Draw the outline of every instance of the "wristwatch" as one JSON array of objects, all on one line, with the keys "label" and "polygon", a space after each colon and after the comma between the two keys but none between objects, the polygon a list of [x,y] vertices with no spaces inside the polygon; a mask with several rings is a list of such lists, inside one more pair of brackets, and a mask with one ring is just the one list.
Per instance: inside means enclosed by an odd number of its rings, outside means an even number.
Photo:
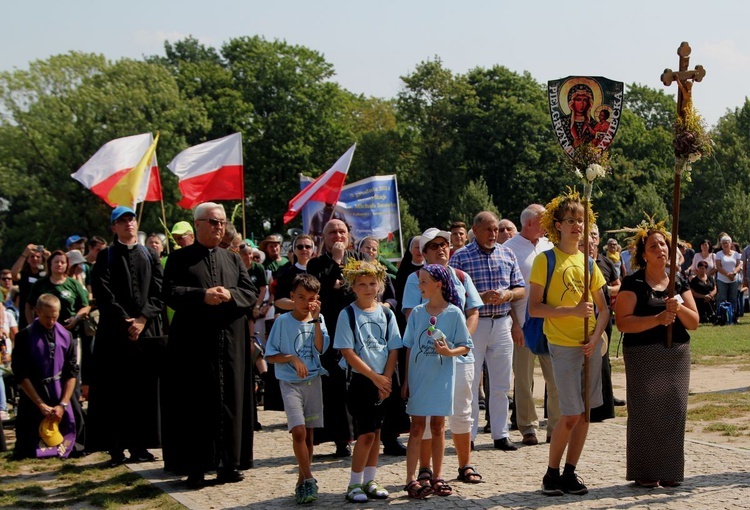
[{"label": "wristwatch", "polygon": [[68,403],[60,402],[60,404],[63,408],[65,412],[66,411],[69,405]]},{"label": "wristwatch", "polygon": [[311,324],[320,323],[322,324],[323,320],[322,318],[318,317],[317,319],[313,319],[307,322]]}]

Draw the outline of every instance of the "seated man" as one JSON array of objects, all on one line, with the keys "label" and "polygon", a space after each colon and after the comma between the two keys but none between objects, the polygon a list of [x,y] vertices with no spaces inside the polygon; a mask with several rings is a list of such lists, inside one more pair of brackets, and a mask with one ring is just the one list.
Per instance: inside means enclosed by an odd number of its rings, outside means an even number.
[{"label": "seated man", "polygon": [[[15,458],[36,457],[55,457],[67,458],[73,450],[82,452],[82,446],[75,443],[82,429],[80,406],[73,395],[79,368],[76,359],[76,342],[65,328],[57,322],[61,306],[59,299],[51,294],[41,294],[36,303],[37,318],[26,328],[17,334],[12,363],[12,368],[22,390],[16,421],[16,433]],[[43,419],[48,419],[57,424],[63,441],[55,445],[41,441],[39,429]]]}]

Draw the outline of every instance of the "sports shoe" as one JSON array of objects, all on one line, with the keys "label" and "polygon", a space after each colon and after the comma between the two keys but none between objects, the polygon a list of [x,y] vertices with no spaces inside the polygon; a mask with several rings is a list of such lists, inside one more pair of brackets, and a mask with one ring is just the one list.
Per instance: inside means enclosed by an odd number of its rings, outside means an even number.
[{"label": "sports shoe", "polygon": [[371,480],[364,484],[364,491],[368,497],[375,499],[387,499],[390,493],[383,487],[378,484],[375,480]]},{"label": "sports shoe", "polygon": [[542,485],[542,493],[549,496],[560,496],[564,494],[563,490],[561,488],[561,480],[559,476],[550,476],[549,474],[545,474],[543,478]]},{"label": "sports shoe", "polygon": [[566,493],[577,495],[583,495],[588,493],[587,487],[583,484],[583,480],[574,472],[569,473],[563,473],[560,479],[560,485],[562,490]]},{"label": "sports shoe", "polygon": [[348,487],[347,492],[345,496],[348,501],[356,503],[364,502],[368,502],[368,496],[363,490],[362,484],[354,484],[349,486]]},{"label": "sports shoe", "polygon": [[301,504],[305,503],[305,482],[300,483],[302,484],[296,486],[295,491],[295,500],[297,504]]},{"label": "sports shoe", "polygon": [[301,503],[312,503],[318,499],[318,489],[317,484],[315,479],[308,479],[310,480],[305,480],[301,486],[302,488],[302,498]]}]

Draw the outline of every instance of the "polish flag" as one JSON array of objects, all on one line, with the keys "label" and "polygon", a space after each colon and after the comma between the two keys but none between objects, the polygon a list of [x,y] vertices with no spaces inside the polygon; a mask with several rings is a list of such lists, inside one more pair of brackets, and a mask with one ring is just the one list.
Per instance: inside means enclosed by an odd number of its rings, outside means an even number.
[{"label": "polish flag", "polygon": [[357,144],[353,144],[336,162],[332,167],[313,181],[291,200],[288,205],[289,208],[283,219],[285,224],[291,221],[302,209],[308,201],[318,201],[333,204],[337,203]]},{"label": "polish flag", "polygon": [[167,166],[179,179],[179,187],[183,198],[177,204],[182,207],[189,209],[203,202],[213,200],[232,200],[237,199],[244,200],[243,157],[240,132],[228,136],[190,147],[177,155]]},{"label": "polish flag", "polygon": [[[147,151],[151,151],[154,140],[151,132],[112,140],[102,146],[78,171],[70,176],[80,182],[103,200],[111,207],[120,205],[132,207],[137,203],[145,201],[160,201],[162,197],[162,192],[155,152],[152,152],[149,165]],[[118,192],[118,187],[130,187],[133,176],[127,177],[134,169],[144,171],[134,195],[126,198],[126,194]],[[139,164],[145,156],[146,169],[139,169]]]}]

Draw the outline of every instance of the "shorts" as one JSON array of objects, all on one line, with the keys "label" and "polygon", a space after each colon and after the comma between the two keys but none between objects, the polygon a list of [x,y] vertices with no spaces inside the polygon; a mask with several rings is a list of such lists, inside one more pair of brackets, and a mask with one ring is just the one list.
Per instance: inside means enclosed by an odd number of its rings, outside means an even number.
[{"label": "shorts", "polygon": [[280,380],[279,384],[287,420],[287,426],[290,432],[294,427],[302,425],[306,428],[323,428],[323,405],[322,384],[320,376],[307,381],[293,382]]},{"label": "shorts", "polygon": [[363,434],[372,433],[381,429],[385,411],[385,407],[379,397],[378,390],[374,383],[369,378],[357,373],[352,373],[347,392],[347,398],[346,402],[349,413],[352,417],[354,436],[357,437]]},{"label": "shorts", "polygon": [[[550,354],[560,407],[560,414],[564,416],[573,416],[582,414],[584,410],[583,387],[583,369],[584,357],[582,347],[568,347],[560,346],[549,343]],[[602,357],[598,348],[589,358],[589,390],[590,408],[600,407],[603,402],[601,376],[601,369]]]}]

